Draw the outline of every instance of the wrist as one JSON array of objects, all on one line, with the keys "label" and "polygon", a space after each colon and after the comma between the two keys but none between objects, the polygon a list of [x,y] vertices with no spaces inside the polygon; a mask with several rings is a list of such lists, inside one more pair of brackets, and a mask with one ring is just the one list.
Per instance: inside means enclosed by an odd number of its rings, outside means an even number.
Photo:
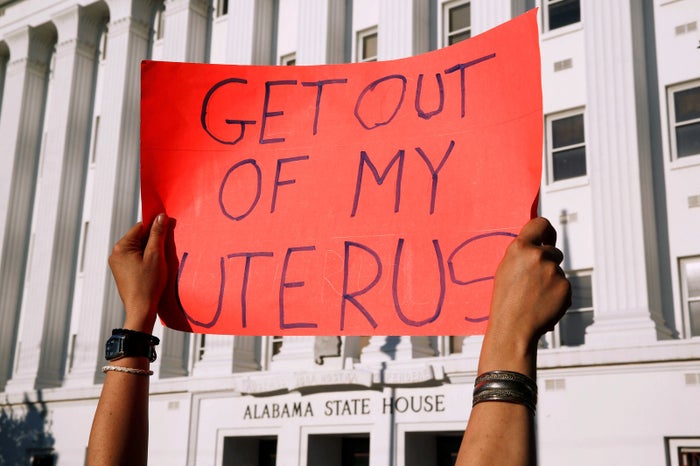
[{"label": "wrist", "polygon": [[122,328],[136,331],[149,334],[153,334],[153,330],[155,325],[155,314],[151,315],[151,312],[149,315],[138,317],[133,316],[134,312],[127,311],[127,316],[125,319],[124,324]]},{"label": "wrist", "polygon": [[537,353],[537,345],[529,341],[521,341],[517,339],[516,335],[500,334],[488,330],[484,340],[479,360],[478,370],[478,374],[482,374],[490,371],[503,370],[517,372],[534,379],[536,378]]}]

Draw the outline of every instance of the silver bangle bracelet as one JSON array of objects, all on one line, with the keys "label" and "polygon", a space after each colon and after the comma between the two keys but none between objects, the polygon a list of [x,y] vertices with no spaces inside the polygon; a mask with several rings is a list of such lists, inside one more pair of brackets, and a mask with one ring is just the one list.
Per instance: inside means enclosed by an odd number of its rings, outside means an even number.
[{"label": "silver bangle bracelet", "polygon": [[505,402],[524,405],[534,414],[536,409],[537,399],[537,387],[536,382],[529,377],[519,373],[510,371],[492,371],[480,375],[475,381],[475,387],[473,393],[473,400],[472,407],[481,402],[494,401]]},{"label": "silver bangle bracelet", "polygon": [[106,373],[109,371],[119,372],[137,375],[145,376],[149,376],[153,375],[153,371],[140,369],[108,365],[110,366],[103,366],[101,372]]}]

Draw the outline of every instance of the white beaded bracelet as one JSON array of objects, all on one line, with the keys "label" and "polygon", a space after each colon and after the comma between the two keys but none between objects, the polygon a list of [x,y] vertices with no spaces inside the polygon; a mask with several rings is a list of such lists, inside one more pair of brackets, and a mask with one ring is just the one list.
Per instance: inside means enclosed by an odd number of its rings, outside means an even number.
[{"label": "white beaded bracelet", "polygon": [[153,371],[149,370],[145,370],[125,367],[108,365],[102,367],[102,372],[107,373],[108,371],[112,371],[144,376],[149,376],[153,375]]}]

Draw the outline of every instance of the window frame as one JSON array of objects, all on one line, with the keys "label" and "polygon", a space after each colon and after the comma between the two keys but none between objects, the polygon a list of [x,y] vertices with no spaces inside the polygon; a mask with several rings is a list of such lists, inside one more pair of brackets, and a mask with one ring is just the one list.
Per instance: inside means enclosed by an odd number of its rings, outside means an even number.
[{"label": "window frame", "polygon": [[682,334],[684,338],[700,338],[700,333],[693,335],[692,331],[690,309],[690,303],[700,302],[700,294],[697,296],[689,296],[689,292],[687,268],[685,264],[692,263],[696,263],[700,266],[700,256],[687,256],[679,259],[679,275],[681,292],[682,310]]},{"label": "window frame", "polygon": [[279,57],[279,65],[282,66],[295,66],[296,64],[296,52],[293,52],[286,54]]},{"label": "window frame", "polygon": [[[567,278],[587,276],[591,277],[591,307],[586,307],[576,308],[570,307],[562,317],[563,320],[566,316],[566,315],[591,312],[593,315],[593,322],[589,325],[592,325],[595,321],[595,306],[593,294],[593,280],[592,282],[593,269],[582,269],[578,270],[566,271]],[[549,348],[577,348],[584,345],[585,343],[581,345],[563,345],[561,339],[561,319],[560,322],[555,325],[554,329],[543,336],[544,342],[545,342],[544,347]],[[585,327],[584,330],[584,341],[585,339]]]},{"label": "window frame", "polygon": [[581,1],[577,0],[579,9],[579,19],[578,21],[554,28],[551,28],[549,24],[550,22],[550,7],[555,4],[560,3],[568,0],[541,0],[542,18],[542,27],[544,33],[553,33],[559,31],[563,31],[576,27],[582,23],[583,17],[582,19]]},{"label": "window frame", "polygon": [[671,162],[680,162],[690,160],[696,161],[700,155],[700,152],[683,156],[678,156],[678,149],[676,133],[676,129],[681,126],[687,126],[700,123],[700,117],[685,121],[680,124],[676,121],[675,106],[675,94],[689,89],[700,88],[700,80],[695,80],[673,85],[667,88],[668,124]]},{"label": "window frame", "polygon": [[[446,47],[450,45],[449,40],[452,36],[458,35],[467,32],[469,36],[465,40],[467,40],[472,37],[472,32],[471,9],[470,0],[451,0],[442,4],[441,37],[441,47]],[[469,14],[468,21],[469,25],[467,27],[453,31],[450,30],[449,17],[450,11],[456,8],[464,6],[465,5],[469,5]]]},{"label": "window frame", "polygon": [[163,40],[165,31],[165,11],[166,7],[164,3],[158,6],[155,13],[153,21],[153,41],[158,42]]},{"label": "window frame", "polygon": [[364,57],[364,39],[373,35],[377,37],[377,45],[379,41],[378,32],[378,26],[374,26],[356,32],[356,52],[355,57],[357,63],[374,62],[378,61],[378,44],[377,47],[377,54],[373,56]]},{"label": "window frame", "polygon": [[229,5],[229,1],[227,0],[215,0],[215,17],[218,18],[223,17],[228,15]]},{"label": "window frame", "polygon": [[[586,119],[585,108],[579,107],[573,109],[549,114],[545,116],[545,140],[547,183],[549,185],[559,185],[573,182],[575,183],[587,179],[589,171],[588,163],[586,133]],[[554,137],[552,123],[558,121],[578,115],[582,115],[583,133],[583,142],[555,148],[553,146]],[[585,174],[563,178],[555,179],[554,166],[554,154],[583,147],[584,153]]]}]

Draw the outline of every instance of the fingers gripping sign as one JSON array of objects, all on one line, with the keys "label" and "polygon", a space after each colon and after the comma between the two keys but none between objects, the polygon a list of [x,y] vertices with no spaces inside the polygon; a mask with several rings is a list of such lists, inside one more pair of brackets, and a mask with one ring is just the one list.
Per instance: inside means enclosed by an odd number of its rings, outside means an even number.
[{"label": "fingers gripping sign", "polygon": [[109,258],[109,264],[116,281],[119,293],[125,306],[127,326],[150,333],[154,323],[159,300],[167,283],[168,273],[165,257],[165,240],[170,224],[170,219],[164,214],[159,214],[148,229],[141,222],[137,223],[116,243]]},{"label": "fingers gripping sign", "polygon": [[[518,236],[509,246],[496,274],[492,304],[490,326],[501,329],[504,333],[514,335],[523,335],[526,341],[536,341],[542,334],[551,329],[562,316],[571,303],[571,287],[559,265],[563,259],[563,253],[555,247],[556,233],[550,222],[543,218],[536,218],[527,223]],[[526,332],[517,329],[525,327]]]}]

